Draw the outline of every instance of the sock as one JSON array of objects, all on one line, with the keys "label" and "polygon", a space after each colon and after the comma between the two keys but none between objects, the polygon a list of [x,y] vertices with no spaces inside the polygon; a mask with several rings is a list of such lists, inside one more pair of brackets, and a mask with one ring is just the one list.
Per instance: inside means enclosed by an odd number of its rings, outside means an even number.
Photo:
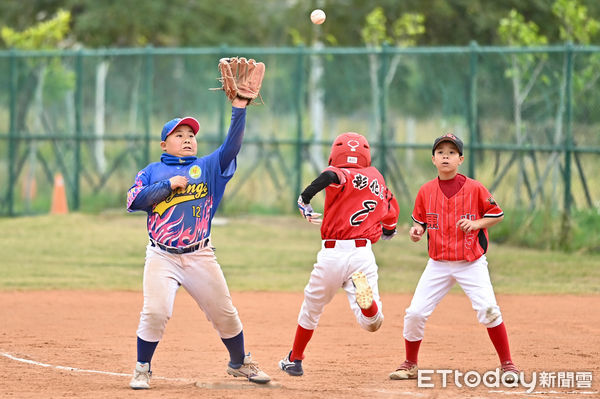
[{"label": "sock", "polygon": [[505,326],[503,321],[502,323],[495,327],[491,328],[487,328],[488,334],[498,354],[501,363],[508,361],[512,361],[510,351],[507,333]]},{"label": "sock", "polygon": [[372,305],[367,309],[361,309],[362,314],[367,317],[372,317],[376,315],[378,311],[378,307],[377,304],[373,299]]},{"label": "sock", "polygon": [[137,362],[150,364],[155,350],[159,342],[149,342],[137,337]]},{"label": "sock", "polygon": [[243,329],[239,334],[234,337],[225,339],[221,338],[222,341],[225,345],[230,355],[230,359],[229,366],[235,369],[239,368],[243,365],[245,354],[243,331]]},{"label": "sock", "polygon": [[299,360],[304,360],[304,351],[313,334],[314,330],[308,330],[298,325],[297,328],[292,350],[290,357],[290,361]]},{"label": "sock", "polygon": [[414,363],[418,363],[418,354],[420,346],[422,340],[414,341],[409,341],[405,339],[406,360],[410,361]]}]

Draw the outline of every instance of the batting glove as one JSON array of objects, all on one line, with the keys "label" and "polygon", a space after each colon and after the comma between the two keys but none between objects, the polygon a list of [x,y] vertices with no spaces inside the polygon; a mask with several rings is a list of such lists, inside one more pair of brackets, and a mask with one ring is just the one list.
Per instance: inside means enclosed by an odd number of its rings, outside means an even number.
[{"label": "batting glove", "polygon": [[318,225],[322,223],[322,219],[321,218],[322,214],[314,212],[313,207],[309,204],[305,204],[301,196],[300,195],[297,201],[299,210],[302,216],[310,223]]},{"label": "batting glove", "polygon": [[383,228],[383,233],[381,237],[382,240],[389,240],[393,238],[397,233],[396,229],[390,230]]}]

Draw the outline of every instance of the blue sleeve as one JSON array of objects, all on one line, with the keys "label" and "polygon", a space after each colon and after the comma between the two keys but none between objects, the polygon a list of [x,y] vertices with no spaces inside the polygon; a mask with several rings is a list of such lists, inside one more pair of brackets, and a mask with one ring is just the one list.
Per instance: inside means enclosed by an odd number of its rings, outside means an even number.
[{"label": "blue sleeve", "polygon": [[161,180],[155,183],[151,183],[150,174],[151,168],[150,166],[138,172],[135,178],[135,182],[127,192],[127,211],[131,212],[136,211],[144,211],[149,212],[154,204],[157,204],[166,198],[171,192],[171,184],[168,179],[166,180]]},{"label": "blue sleeve", "polygon": [[234,159],[235,159],[241,148],[244,135],[246,111],[246,108],[240,108],[232,107],[232,113],[231,122],[227,136],[224,143],[219,147],[219,160],[221,172],[224,173]]},{"label": "blue sleeve", "polygon": [[133,211],[141,210],[146,211],[150,211],[154,205],[164,200],[171,192],[170,180],[163,180],[141,188],[136,194],[134,198],[129,205],[128,210]]}]

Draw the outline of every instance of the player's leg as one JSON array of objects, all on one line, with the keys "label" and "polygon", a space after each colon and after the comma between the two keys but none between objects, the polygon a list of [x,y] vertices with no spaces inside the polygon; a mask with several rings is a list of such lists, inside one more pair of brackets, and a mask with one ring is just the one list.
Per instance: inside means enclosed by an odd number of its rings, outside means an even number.
[{"label": "player's leg", "polygon": [[341,265],[346,264],[346,260],[341,258],[349,256],[334,249],[322,249],[317,256],[317,260],[311,273],[309,281],[304,290],[304,299],[298,317],[298,323],[292,349],[287,356],[279,362],[279,367],[290,375],[299,376],[303,375],[302,363],[304,352],[317,326],[325,305],[331,301],[339,288],[343,285],[345,277]]},{"label": "player's leg", "polygon": [[418,369],[417,368],[419,348],[424,335],[425,323],[438,304],[453,286],[455,281],[451,275],[449,262],[439,262],[429,258],[427,265],[420,278],[412,298],[410,306],[406,310],[405,314],[403,334],[405,341],[406,360],[393,372],[389,375],[390,379],[409,379],[416,378]]},{"label": "player's leg", "polygon": [[357,248],[353,251],[348,272],[350,275],[344,283],[343,287],[345,291],[351,308],[360,326],[366,330],[372,332],[377,331],[380,327],[384,318],[382,311],[382,305],[379,294],[378,287],[378,269],[374,255],[370,246]]},{"label": "player's leg", "polygon": [[182,284],[204,312],[207,318],[213,325],[227,349],[230,357],[227,370],[228,374],[248,378],[249,381],[257,383],[265,383],[270,381],[270,377],[259,369],[257,363],[253,361],[250,355],[245,353],[243,327],[236,308],[233,304],[227,284],[221,268],[217,261],[212,249],[209,247],[184,256],[184,276]]},{"label": "player's leg", "polygon": [[[471,301],[473,309],[477,312],[478,321],[486,327],[490,338],[499,357],[503,371],[507,373],[512,373],[519,374],[512,361],[507,333],[500,309],[497,303],[489,274],[487,259],[484,255],[466,267],[460,269],[454,274],[456,279]],[[508,380],[516,380],[517,377],[511,375]]]},{"label": "player's leg", "polygon": [[174,256],[153,247],[148,247],[146,257],[143,280],[143,286],[144,302],[137,331],[137,361],[133,377],[130,383],[132,389],[148,389],[151,372],[151,360],[157,345],[163,335],[166,324],[172,314],[175,295],[179,285],[177,271],[178,267],[174,262]]}]

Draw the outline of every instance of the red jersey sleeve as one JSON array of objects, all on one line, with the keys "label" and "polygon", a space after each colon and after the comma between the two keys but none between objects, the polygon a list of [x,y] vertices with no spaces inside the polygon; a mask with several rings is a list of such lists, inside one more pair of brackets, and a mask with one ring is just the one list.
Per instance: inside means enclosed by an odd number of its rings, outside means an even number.
[{"label": "red jersey sleeve", "polygon": [[382,220],[382,227],[388,230],[394,230],[396,227],[399,214],[399,209],[400,211],[399,205],[396,199],[388,189],[387,191],[388,209],[388,213]]},{"label": "red jersey sleeve", "polygon": [[339,179],[340,183],[339,185],[333,184],[331,185],[337,187],[344,185],[346,182],[346,177],[342,170],[336,167],[330,166],[323,171],[323,172],[327,171],[331,171],[335,173]]},{"label": "red jersey sleeve", "polygon": [[498,205],[493,197],[486,187],[481,184],[479,186],[479,197],[478,195],[479,203],[479,207],[482,211],[481,217],[490,217],[495,218],[503,216],[503,211]]},{"label": "red jersey sleeve", "polygon": [[412,219],[416,222],[420,224],[425,228],[427,224],[427,211],[425,203],[425,199],[429,184],[424,184],[419,190],[416,198],[414,207],[412,215]]}]

